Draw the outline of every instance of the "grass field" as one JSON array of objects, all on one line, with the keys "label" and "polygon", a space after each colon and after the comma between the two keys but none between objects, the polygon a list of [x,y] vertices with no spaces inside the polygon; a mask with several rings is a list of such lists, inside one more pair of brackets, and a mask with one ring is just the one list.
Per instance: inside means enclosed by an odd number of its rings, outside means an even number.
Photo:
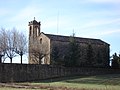
[{"label": "grass field", "polygon": [[[28,90],[120,90],[120,74],[108,74],[110,75],[105,75],[89,76],[80,76],[72,77],[62,78],[56,79],[52,79],[41,81],[33,82],[17,83],[17,85],[23,86],[27,85],[28,86],[32,86],[32,87],[27,89]],[[5,87],[6,88],[1,87],[3,88],[0,88],[0,90],[27,90],[23,88],[21,89],[15,88],[11,88]],[[42,86],[42,88],[40,87],[42,89],[35,89],[34,87],[39,87],[37,86]]]}]

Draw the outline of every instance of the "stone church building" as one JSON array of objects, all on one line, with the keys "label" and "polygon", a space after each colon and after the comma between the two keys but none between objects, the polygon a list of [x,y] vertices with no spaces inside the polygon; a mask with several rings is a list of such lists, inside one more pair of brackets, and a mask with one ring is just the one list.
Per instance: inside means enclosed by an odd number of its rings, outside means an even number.
[{"label": "stone church building", "polygon": [[[33,21],[30,21],[28,27],[29,25],[29,64],[52,64],[54,62],[53,57],[54,56],[60,55],[59,56],[56,61],[60,62],[58,61],[60,60],[64,62],[65,58],[65,56],[68,52],[68,48],[70,41],[70,36],[55,35],[51,34],[46,34],[42,32],[40,28],[41,24],[42,23],[38,22],[34,19]],[[84,38],[80,37],[74,37],[74,38],[79,46],[80,52],[80,56],[77,62],[79,66],[87,66],[88,59],[87,56],[89,49],[89,45],[91,48],[91,53],[93,54],[90,54],[92,58],[92,61],[89,61],[94,64],[94,66],[98,66],[103,67],[109,66],[109,44],[99,39]],[[53,52],[57,51],[56,52],[56,53]],[[53,55],[54,53],[56,55]]]}]

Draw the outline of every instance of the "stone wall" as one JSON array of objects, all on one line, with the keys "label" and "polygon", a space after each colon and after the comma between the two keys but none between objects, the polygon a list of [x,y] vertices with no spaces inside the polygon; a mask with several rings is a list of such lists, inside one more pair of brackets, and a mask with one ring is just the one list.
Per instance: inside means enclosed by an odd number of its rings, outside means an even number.
[{"label": "stone wall", "polygon": [[83,67],[79,68],[69,68],[58,66],[43,65],[27,64],[0,64],[0,82],[15,82],[28,81],[32,81],[44,79],[59,77],[71,76],[80,75],[92,75],[105,74],[120,73],[120,70],[114,69],[97,68],[81,68]]},{"label": "stone wall", "polygon": [[[87,43],[83,43],[81,42],[76,44],[80,45],[79,46],[79,52],[80,50],[79,57],[77,60],[77,66],[78,66],[82,67],[80,66],[86,67],[90,66],[93,67],[91,66],[96,67],[109,67],[109,52],[110,54],[109,49],[109,45],[107,44],[96,44],[92,42]],[[58,61],[62,60],[60,61],[65,61],[66,59],[65,57],[68,53],[69,55],[69,48],[70,42],[64,42],[51,40],[51,48],[50,46],[51,50],[51,55],[53,54],[50,59],[52,61],[54,57],[53,56],[56,56],[56,54],[59,56],[56,61],[60,62]],[[55,50],[57,53],[55,53],[55,55],[54,54]],[[92,63],[89,63],[90,62]]]}]

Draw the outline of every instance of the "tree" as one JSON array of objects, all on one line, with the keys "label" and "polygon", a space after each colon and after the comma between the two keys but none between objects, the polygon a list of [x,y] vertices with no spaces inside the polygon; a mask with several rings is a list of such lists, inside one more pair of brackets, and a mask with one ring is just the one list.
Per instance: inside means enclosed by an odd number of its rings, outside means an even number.
[{"label": "tree", "polygon": [[57,62],[59,58],[59,51],[57,47],[56,46],[52,48],[52,54],[51,52],[52,56],[52,64],[57,64]]},{"label": "tree", "polygon": [[59,48],[56,46],[55,45],[52,49],[52,54],[51,52],[52,56],[51,54],[52,58],[52,64],[59,65],[65,64],[62,62],[65,60],[61,59],[60,55],[61,57],[61,54]]},{"label": "tree", "polygon": [[[3,28],[1,28],[0,31],[0,50],[1,60],[3,56],[4,59],[3,62],[5,61],[6,57],[5,55],[7,46],[7,31]],[[2,63],[2,60],[1,61]]]},{"label": "tree", "polygon": [[49,53],[49,51],[47,49],[47,45],[42,43],[41,45],[37,40],[35,43],[34,41],[34,44],[30,46],[29,53],[31,53],[31,54],[30,58],[32,55],[32,59],[34,63],[42,64],[42,62],[43,64],[42,59],[48,55]]},{"label": "tree", "polygon": [[93,56],[94,52],[93,54],[93,49],[91,45],[89,43],[87,51],[87,61],[86,62],[87,66],[93,66],[94,58],[94,54]]},{"label": "tree", "polygon": [[10,57],[10,63],[12,63],[12,60],[15,56],[16,58],[16,52],[15,52],[17,45],[16,44],[18,39],[17,38],[17,34],[18,36],[17,31],[16,32],[14,28],[11,30],[7,31],[7,37],[6,35],[7,40],[6,44],[7,42],[7,47],[5,53],[6,54],[9,59]]},{"label": "tree", "polygon": [[118,58],[117,53],[114,53],[112,57],[113,57],[112,62],[112,68],[119,68],[119,56]]},{"label": "tree", "polygon": [[5,58],[8,58],[6,57],[10,58],[10,63],[12,63],[12,60],[16,55],[17,57],[18,51],[20,51],[20,55],[23,55],[26,49],[25,45],[26,46],[25,42],[26,43],[25,39],[26,41],[26,39],[24,35],[19,33],[14,27],[12,30],[9,30],[1,29],[0,34],[0,49],[1,53],[3,53]]},{"label": "tree", "polygon": [[16,53],[20,55],[21,59],[21,65],[22,63],[22,57],[27,51],[27,41],[26,36],[22,33],[18,33],[18,35],[16,45]]},{"label": "tree", "polygon": [[77,62],[80,58],[80,49],[78,44],[77,43],[76,39],[75,38],[75,34],[72,34],[74,35],[70,37],[69,48],[68,46],[68,51],[65,57],[65,65],[67,66],[69,66],[72,67],[70,66],[74,67],[78,65]]}]

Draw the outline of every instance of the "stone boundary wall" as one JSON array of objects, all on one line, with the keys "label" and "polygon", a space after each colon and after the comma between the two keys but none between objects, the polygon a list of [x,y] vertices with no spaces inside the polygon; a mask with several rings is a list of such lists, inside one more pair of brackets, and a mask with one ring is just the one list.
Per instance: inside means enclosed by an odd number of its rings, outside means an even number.
[{"label": "stone boundary wall", "polygon": [[46,79],[50,78],[63,77],[68,76],[83,75],[91,75],[106,74],[111,74],[116,73],[114,74],[119,73],[120,75],[120,70],[116,69],[112,69],[98,68],[82,68],[84,67],[78,68],[68,68],[60,66],[43,65],[27,64],[9,64],[5,63],[7,64],[0,64],[0,82],[15,82],[28,81],[32,81]]}]

